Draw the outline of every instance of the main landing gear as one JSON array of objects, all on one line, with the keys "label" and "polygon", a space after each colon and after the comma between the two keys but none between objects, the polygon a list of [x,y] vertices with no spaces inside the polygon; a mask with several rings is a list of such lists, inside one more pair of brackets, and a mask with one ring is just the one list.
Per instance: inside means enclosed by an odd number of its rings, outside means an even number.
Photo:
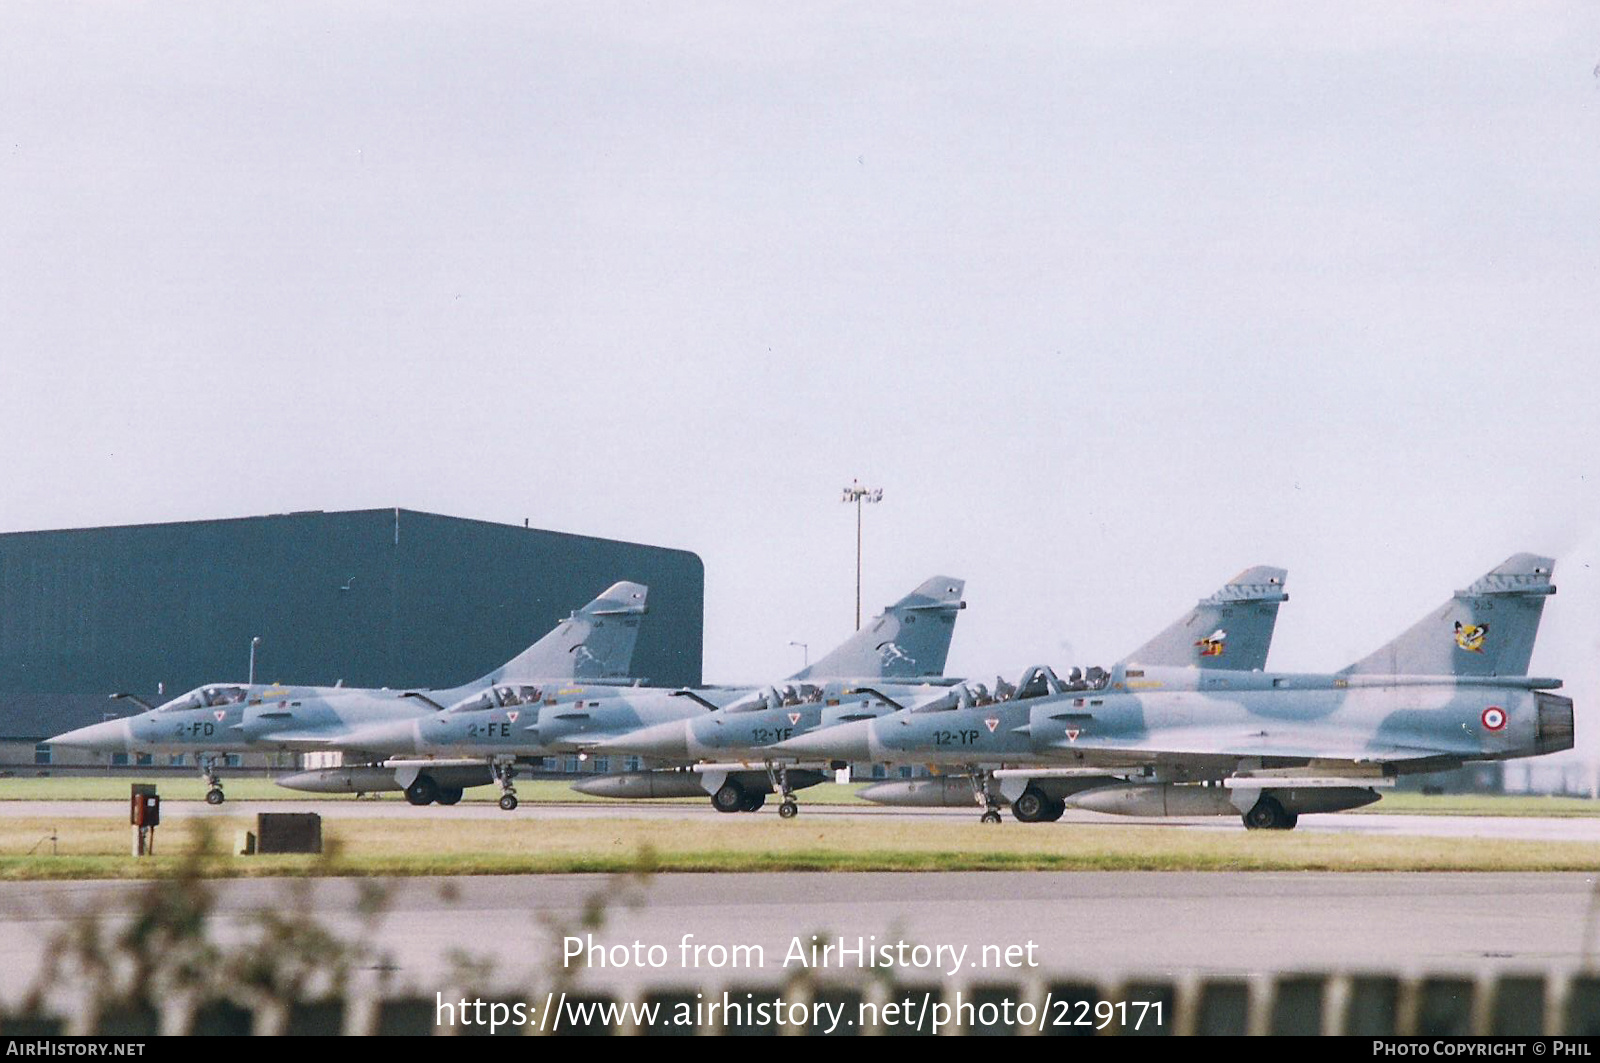
[{"label": "main landing gear", "polygon": [[754,812],[763,807],[767,796],[764,792],[748,790],[736,780],[730,778],[712,794],[712,804],[717,811],[725,813],[743,813]]},{"label": "main landing gear", "polygon": [[463,796],[463,790],[458,787],[440,787],[431,775],[421,774],[404,790],[404,796],[409,803],[415,806],[424,806],[435,803],[447,806],[457,804]]},{"label": "main landing gear", "polygon": [[206,803],[213,806],[220,806],[225,800],[225,796],[221,782],[215,771],[215,759],[210,757],[200,759],[200,765],[202,777],[208,787],[205,799]]},{"label": "main landing gear", "polygon": [[440,790],[433,778],[426,774],[421,774],[405,789],[404,794],[408,802],[415,806],[423,806],[434,803],[439,798]]},{"label": "main landing gear", "polygon": [[1263,795],[1252,808],[1242,815],[1244,826],[1251,830],[1291,830],[1297,825],[1298,814],[1288,813],[1276,799],[1269,796]]},{"label": "main landing gear", "polygon": [[514,761],[495,761],[490,764],[492,773],[502,792],[498,802],[500,808],[508,812],[513,811],[517,808],[519,803],[513,781],[516,773]]},{"label": "main landing gear", "polygon": [[1031,784],[1012,804],[1013,815],[1018,821],[1026,823],[1058,821],[1064,814],[1066,806],[1064,801],[1053,799]]},{"label": "main landing gear", "polygon": [[[748,789],[735,778],[729,778],[711,795],[712,806],[719,812],[728,813],[754,813],[763,807],[768,795],[764,792]],[[784,818],[791,818],[798,810],[791,798],[786,798],[779,808],[779,814]]]}]

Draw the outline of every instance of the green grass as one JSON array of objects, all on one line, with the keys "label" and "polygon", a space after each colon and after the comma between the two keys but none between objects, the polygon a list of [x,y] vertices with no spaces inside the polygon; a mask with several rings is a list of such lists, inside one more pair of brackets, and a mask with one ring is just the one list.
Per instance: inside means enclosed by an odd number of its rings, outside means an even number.
[{"label": "green grass", "polygon": [[1375,804],[1355,811],[1365,814],[1411,814],[1473,816],[1546,817],[1573,817],[1600,816],[1600,801],[1578,797],[1531,795],[1466,794],[1430,796],[1414,792],[1385,791],[1385,796]]},{"label": "green grass", "polygon": [[[1008,821],[998,825],[895,817],[865,819],[811,818],[783,821],[774,816],[663,819],[539,819],[536,815],[466,822],[424,818],[414,820],[334,819],[323,824],[332,857],[218,857],[208,861],[206,874],[218,877],[305,875],[477,875],[633,871],[644,851],[660,871],[1183,870],[1222,871],[1543,871],[1600,869],[1600,844],[1585,843],[1231,831],[1202,832],[1173,827],[1116,824],[1024,825]],[[163,827],[158,835],[159,858],[138,860],[126,855],[130,828],[105,817],[0,819],[0,879],[147,878],[169,873],[180,854],[198,844],[192,827]],[[213,824],[224,844],[252,823],[249,817],[219,816]],[[24,854],[52,829],[58,833],[60,855]]]}]

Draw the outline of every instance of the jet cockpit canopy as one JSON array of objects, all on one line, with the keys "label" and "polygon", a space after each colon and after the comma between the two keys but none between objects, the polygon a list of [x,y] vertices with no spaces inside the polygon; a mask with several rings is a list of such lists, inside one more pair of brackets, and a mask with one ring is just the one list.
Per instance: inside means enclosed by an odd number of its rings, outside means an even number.
[{"label": "jet cockpit canopy", "polygon": [[197,688],[170,700],[156,708],[158,712],[171,712],[209,708],[215,708],[245,703],[248,692],[247,687],[232,685],[211,685]]},{"label": "jet cockpit canopy", "polygon": [[448,707],[445,711],[453,713],[474,712],[539,703],[542,698],[542,687],[527,685],[499,684],[479,691]]}]

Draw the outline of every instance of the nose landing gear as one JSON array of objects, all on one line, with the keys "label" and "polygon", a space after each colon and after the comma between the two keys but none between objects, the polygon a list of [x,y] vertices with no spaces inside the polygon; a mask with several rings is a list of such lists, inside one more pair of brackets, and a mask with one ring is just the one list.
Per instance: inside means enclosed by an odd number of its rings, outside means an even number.
[{"label": "nose landing gear", "polygon": [[972,784],[975,802],[984,809],[979,821],[986,824],[997,824],[1001,822],[999,797],[992,791],[990,784],[991,773],[972,767],[969,777]]},{"label": "nose landing gear", "polygon": [[200,760],[201,775],[208,788],[205,797],[206,803],[212,806],[221,805],[225,800],[225,796],[221,782],[215,771],[215,759],[210,757],[205,757]]},{"label": "nose landing gear", "polygon": [[503,811],[513,811],[520,805],[513,782],[515,775],[515,761],[493,761],[490,766],[495,779],[502,791],[498,804]]},{"label": "nose landing gear", "polygon": [[781,800],[778,811],[782,819],[792,819],[798,815],[798,807],[788,775],[788,765],[782,762],[774,763],[768,761],[767,768],[768,778],[774,792],[780,796]]}]

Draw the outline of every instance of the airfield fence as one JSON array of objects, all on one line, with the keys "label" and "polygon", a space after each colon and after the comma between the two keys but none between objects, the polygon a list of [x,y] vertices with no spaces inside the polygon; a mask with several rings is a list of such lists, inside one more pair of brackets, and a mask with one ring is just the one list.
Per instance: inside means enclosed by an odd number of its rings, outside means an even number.
[{"label": "airfield fence", "polygon": [[[499,1035],[558,1034],[585,1035],[808,1035],[826,1030],[781,1022],[687,1025],[639,1023],[640,1005],[654,1005],[663,1019],[676,1006],[723,994],[843,1005],[849,1015],[861,1014],[861,1005],[909,1000],[919,1007],[965,1002],[964,1018],[937,1031],[948,1035],[1160,1035],[1589,1036],[1600,1035],[1600,975],[1403,976],[1379,973],[1288,973],[1261,977],[1146,978],[1104,983],[1089,979],[1056,978],[1025,983],[997,982],[960,986],[809,983],[719,986],[714,990],[672,984],[626,996],[569,990],[564,999],[566,1022],[501,1027]],[[475,1035],[489,1033],[485,1025],[436,1025],[438,997],[411,996],[333,998],[247,1007],[231,1000],[174,1001],[163,1007],[91,1007],[76,1017],[51,1014],[0,1014],[0,1036],[86,1035],[133,1037],[167,1034],[222,1035]],[[1050,1022],[1029,1026],[978,1021],[1009,1001],[1060,1014],[1093,1015],[1099,1002],[1160,1003],[1163,1021],[1132,1028],[1133,1009],[1126,1027],[1114,1019],[1103,1028]],[[837,1029],[836,1033],[859,1035],[928,1033],[927,1024],[866,1024]],[[502,994],[481,997],[487,1002],[522,1005],[533,1015],[546,999]],[[608,1004],[623,1014],[608,1018]]]}]

